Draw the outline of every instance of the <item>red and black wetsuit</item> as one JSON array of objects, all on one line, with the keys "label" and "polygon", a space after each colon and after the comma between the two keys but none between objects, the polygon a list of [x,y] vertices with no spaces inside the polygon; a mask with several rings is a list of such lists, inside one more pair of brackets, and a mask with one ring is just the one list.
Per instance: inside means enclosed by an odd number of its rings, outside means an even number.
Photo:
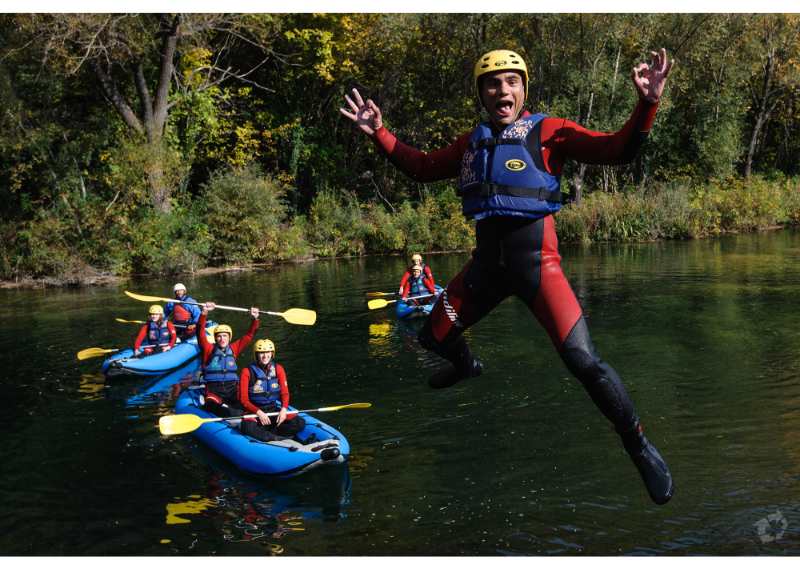
[{"label": "red and black wetsuit", "polygon": [[[205,408],[210,411],[220,416],[231,416],[234,412],[239,413],[238,409],[232,410],[230,406],[238,401],[238,380],[224,381],[207,382],[205,392]],[[216,344],[208,342],[205,331],[207,318],[207,314],[201,314],[197,324],[197,340],[201,350],[201,364],[204,368],[211,359]],[[230,342],[229,346],[234,356],[238,357],[242,351],[250,344],[259,326],[259,319],[253,319],[247,331],[241,338]],[[223,403],[229,407],[222,407]]]},{"label": "red and black wetsuit", "polygon": [[[562,271],[553,215],[547,215],[538,219],[506,216],[494,216],[481,219],[476,224],[476,246],[471,260],[448,285],[419,335],[420,344],[453,363],[457,373],[462,378],[480,374],[480,364],[472,356],[462,335],[465,330],[479,321],[509,295],[514,295],[521,299],[544,327],[568,368],[581,381],[596,404],[622,435],[638,428],[638,422],[631,401],[614,369],[600,359],[594,350],[580,306]],[[538,155],[547,173],[559,176],[567,159],[592,164],[620,164],[633,160],[654,122],[657,105],[640,100],[631,116],[622,129],[615,133],[594,132],[566,119],[543,118],[537,140],[528,139],[528,150]],[[449,146],[426,154],[400,142],[386,128],[379,128],[372,139],[394,165],[417,181],[428,182],[458,177],[471,134],[465,133]]]}]

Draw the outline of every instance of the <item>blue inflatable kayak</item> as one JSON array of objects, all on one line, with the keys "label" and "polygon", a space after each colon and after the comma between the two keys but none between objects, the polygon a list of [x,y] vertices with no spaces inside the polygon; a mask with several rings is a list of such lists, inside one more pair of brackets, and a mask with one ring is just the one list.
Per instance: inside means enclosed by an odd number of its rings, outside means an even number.
[{"label": "blue inflatable kayak", "polygon": [[416,305],[412,303],[407,303],[401,300],[396,303],[396,314],[398,318],[403,319],[425,316],[429,315],[435,303],[443,289],[443,288],[435,284],[436,295],[428,299],[420,299],[430,301],[426,304],[420,305]]},{"label": "blue inflatable kayak", "polygon": [[126,401],[126,406],[130,407],[137,406],[148,406],[166,404],[173,399],[183,388],[200,381],[202,374],[200,367],[200,358],[196,358],[177,370],[161,376],[147,376],[141,384],[136,383]]},{"label": "blue inflatable kayak", "polygon": [[[200,350],[195,336],[177,344],[171,350],[143,357],[134,357],[134,350],[130,348],[117,352],[104,361],[101,367],[101,371],[108,376],[126,375],[143,376],[159,376],[178,370],[190,362],[199,358]],[[215,323],[209,322],[206,329],[217,325]]]},{"label": "blue inflatable kayak", "polygon": [[[194,436],[223,456],[244,472],[280,476],[294,475],[325,464],[336,464],[344,462],[350,454],[349,443],[342,433],[310,415],[299,413],[307,425],[295,438],[305,441],[313,437],[314,441],[304,444],[292,439],[264,442],[241,433],[237,427],[238,421],[222,421],[204,424],[192,432]],[[188,413],[204,418],[214,418],[214,415],[202,409],[201,403],[202,397],[201,390],[190,389],[183,392],[176,401],[175,413],[180,414]]]}]

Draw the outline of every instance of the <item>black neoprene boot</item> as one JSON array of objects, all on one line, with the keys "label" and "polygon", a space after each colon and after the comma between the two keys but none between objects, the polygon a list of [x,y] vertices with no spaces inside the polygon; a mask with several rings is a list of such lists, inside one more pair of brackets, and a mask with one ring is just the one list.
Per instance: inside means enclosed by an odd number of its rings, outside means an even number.
[{"label": "black neoprene boot", "polygon": [[651,498],[657,505],[662,505],[668,502],[674,494],[674,485],[670,471],[665,461],[656,448],[644,435],[641,425],[637,422],[635,427],[629,431],[621,434],[624,447],[639,471]]},{"label": "black neoprene boot", "polygon": [[436,389],[440,389],[449,387],[464,379],[480,376],[482,372],[482,363],[476,359],[472,359],[468,369],[459,371],[455,366],[451,365],[435,373],[430,377],[428,382],[430,387]]},{"label": "black neoprene boot", "polygon": [[482,363],[473,356],[463,336],[459,336],[453,340],[439,344],[434,341],[426,323],[426,325],[417,338],[423,347],[436,353],[450,362],[452,364],[434,373],[429,379],[429,386],[435,389],[440,389],[449,387],[464,379],[481,375],[482,371]]}]

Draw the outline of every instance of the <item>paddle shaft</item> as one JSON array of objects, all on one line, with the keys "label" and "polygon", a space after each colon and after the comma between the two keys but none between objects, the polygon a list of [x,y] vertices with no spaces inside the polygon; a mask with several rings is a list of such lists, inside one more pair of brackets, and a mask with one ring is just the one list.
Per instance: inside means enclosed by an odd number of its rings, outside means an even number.
[{"label": "paddle shaft", "polygon": [[[203,419],[198,417],[200,420],[200,424],[204,425],[207,423],[217,423],[221,421],[235,421],[239,419],[254,419],[259,416],[254,413],[251,413],[247,415],[240,415],[237,417],[218,417]],[[286,411],[287,414],[294,413],[305,413],[324,412],[329,409],[332,409],[331,407],[321,407],[318,409],[302,409],[298,411]],[[273,417],[281,414],[281,411],[270,411],[267,415],[267,417]],[[334,407],[333,409],[339,409],[339,407]]]},{"label": "paddle shaft", "polygon": [[[150,322],[142,321],[132,321],[119,318],[116,319],[116,321],[122,323],[129,323],[140,324],[145,325],[143,324],[147,324]],[[174,324],[173,322],[173,327],[178,328],[187,328],[191,325],[184,325]]]},{"label": "paddle shaft", "polygon": [[[191,413],[189,414],[166,415],[159,418],[159,429],[162,435],[172,435],[189,433],[197,429],[206,423],[244,419],[256,418],[259,414],[249,414],[241,416],[229,417],[202,418],[197,415]],[[350,403],[350,404],[312,409],[296,410],[286,411],[293,414],[312,412],[329,412],[349,408],[366,408],[371,407],[371,403]],[[279,415],[280,411],[266,413],[269,416]]]},{"label": "paddle shaft", "polygon": [[[370,405],[368,404],[349,404],[351,405],[346,405],[330,407],[325,407],[312,409],[294,410],[287,410],[287,414],[309,413],[314,412],[326,412],[354,406],[357,405]],[[209,418],[201,419],[205,423],[252,418],[258,417],[258,414],[249,414],[240,416],[230,417]],[[275,412],[269,412],[265,414],[268,416],[276,416],[280,414],[280,410]]]},{"label": "paddle shaft", "polygon": [[[284,312],[279,312],[260,310],[259,313],[283,318],[288,322],[292,324],[307,325],[313,325],[316,320],[316,313],[312,310],[296,308],[291,308]],[[204,307],[204,303],[160,297],[136,294],[126,290],[124,291],[126,295],[137,300],[147,302],[171,302]],[[244,312],[250,312],[250,309],[238,307],[214,304],[215,308]]]},{"label": "paddle shaft", "polygon": [[[223,305],[215,304],[215,308],[245,312],[249,313],[251,309]],[[204,306],[204,304],[196,302],[175,300],[170,301],[176,303],[193,305],[198,306]],[[278,313],[263,311],[264,313],[271,314],[276,314]]]},{"label": "paddle shaft", "polygon": [[[259,416],[256,414],[249,414],[245,415],[232,417],[203,419],[203,423],[208,423],[213,422],[234,420],[252,418],[256,418]],[[287,410],[287,414],[295,413],[317,412],[321,409],[308,409],[304,410],[291,411]],[[276,416],[280,414],[280,410],[276,412],[271,412],[265,414],[268,416]]]},{"label": "paddle shaft", "polygon": [[428,298],[432,296],[436,296],[437,293],[429,293],[429,294],[412,297],[411,297],[404,299],[398,299],[387,301],[386,300],[387,304],[389,304],[401,301],[405,302],[411,300],[415,300],[424,298]]},{"label": "paddle shaft", "polygon": [[[249,313],[250,309],[239,307],[215,304],[215,308],[230,310]],[[177,300],[169,300],[172,302],[183,304],[187,304],[192,305],[199,306],[203,307],[205,305],[202,303],[187,301],[182,301],[175,299]],[[270,311],[259,310],[259,314],[260,313],[277,316],[283,316],[283,313],[276,312]]]}]

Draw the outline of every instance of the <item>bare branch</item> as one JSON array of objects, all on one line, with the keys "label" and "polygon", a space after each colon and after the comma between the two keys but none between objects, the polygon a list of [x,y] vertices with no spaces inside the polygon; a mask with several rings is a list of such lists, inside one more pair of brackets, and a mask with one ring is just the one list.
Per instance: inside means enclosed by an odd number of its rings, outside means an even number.
[{"label": "bare branch", "polygon": [[153,107],[151,98],[144,75],[143,66],[140,60],[136,65],[134,73],[134,79],[136,88],[139,95],[141,110],[141,114],[145,124],[144,125],[149,139],[153,140],[155,134],[153,131],[154,124]]},{"label": "bare branch", "polygon": [[252,85],[261,90],[271,93],[275,93],[275,90],[264,86],[254,81],[245,78],[268,60],[266,59],[245,73],[236,72],[232,72],[230,67],[224,69],[213,66],[206,66],[211,71],[221,72],[221,75],[217,79],[206,83],[197,90],[202,91],[214,86],[218,85],[228,78],[234,78],[239,81]]},{"label": "bare branch", "polygon": [[72,75],[77,72],[82,66],[85,62],[89,56],[100,33],[104,31],[110,20],[110,18],[107,18],[90,39],[86,48],[83,56],[78,62],[75,67],[71,72]]}]

